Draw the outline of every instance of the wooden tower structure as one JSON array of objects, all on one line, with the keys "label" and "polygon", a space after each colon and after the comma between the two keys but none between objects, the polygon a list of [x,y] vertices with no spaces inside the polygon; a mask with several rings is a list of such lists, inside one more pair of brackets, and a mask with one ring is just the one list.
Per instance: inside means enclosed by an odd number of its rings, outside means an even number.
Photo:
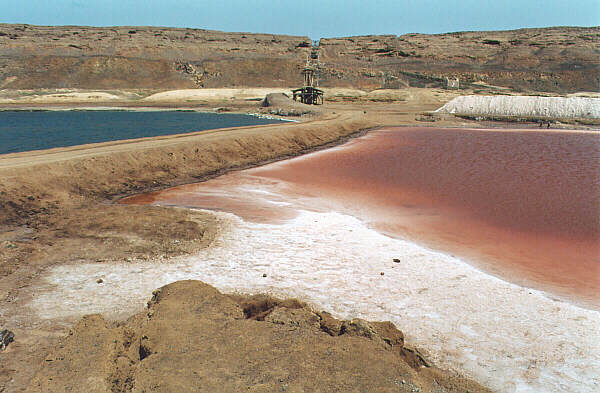
[{"label": "wooden tower structure", "polygon": [[305,104],[314,105],[318,105],[323,104],[323,98],[324,92],[316,87],[315,78],[315,72],[318,67],[318,55],[317,48],[313,47],[310,55],[302,72],[304,83],[303,87],[292,90],[293,94],[293,98],[295,101],[299,101]]}]

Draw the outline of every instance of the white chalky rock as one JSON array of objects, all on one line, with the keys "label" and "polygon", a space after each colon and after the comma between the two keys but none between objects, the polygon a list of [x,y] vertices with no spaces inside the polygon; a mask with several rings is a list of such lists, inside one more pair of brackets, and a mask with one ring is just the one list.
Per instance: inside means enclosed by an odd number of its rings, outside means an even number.
[{"label": "white chalky rock", "polygon": [[548,97],[526,96],[471,96],[459,96],[447,103],[436,111],[454,114],[489,116],[515,116],[561,118],[577,118],[596,119],[600,118],[600,99],[583,97]]}]

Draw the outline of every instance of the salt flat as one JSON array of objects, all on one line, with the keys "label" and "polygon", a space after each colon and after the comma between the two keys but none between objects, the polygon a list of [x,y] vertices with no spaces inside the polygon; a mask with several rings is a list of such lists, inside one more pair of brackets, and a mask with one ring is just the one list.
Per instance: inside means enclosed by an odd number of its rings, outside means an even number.
[{"label": "salt flat", "polygon": [[421,348],[436,365],[461,372],[496,390],[506,392],[593,392],[598,390],[600,379],[596,372],[600,367],[600,313],[548,298],[543,293],[511,284],[482,273],[460,260],[403,240],[389,238],[367,227],[355,218],[333,212],[317,213],[303,211],[298,217],[280,225],[248,223],[230,213],[215,212],[224,229],[210,247],[195,255],[154,263],[134,263],[64,265],[53,268],[36,290],[27,311],[43,319],[75,319],[88,313],[102,313],[110,317],[126,317],[143,308],[153,289],[174,281],[189,279],[203,280],[223,291],[249,293],[268,292],[278,296],[297,297],[340,318],[360,317],[372,320],[392,320],[407,336],[407,341]]}]

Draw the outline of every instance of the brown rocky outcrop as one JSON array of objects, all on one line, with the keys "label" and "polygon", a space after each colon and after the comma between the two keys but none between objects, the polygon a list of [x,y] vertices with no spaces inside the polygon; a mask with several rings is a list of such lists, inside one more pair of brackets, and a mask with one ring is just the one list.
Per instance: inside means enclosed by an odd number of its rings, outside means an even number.
[{"label": "brown rocky outcrop", "polygon": [[296,85],[299,69],[310,49],[301,46],[309,38],[264,34],[228,33],[197,29],[146,27],[117,27],[105,28],[70,26],[53,27],[0,24],[0,88],[32,89],[37,88],[80,88],[103,89],[149,88],[153,89],[240,86],[277,86]]},{"label": "brown rocky outcrop", "polygon": [[464,87],[476,82],[492,85],[508,87],[517,91],[534,91],[567,92],[582,90],[589,91],[600,91],[600,28],[553,27],[504,31],[474,32],[460,32],[434,35],[418,34],[350,37],[344,38],[322,39],[320,43],[321,60],[327,65],[325,75],[322,79],[324,86],[346,80],[351,86],[401,88],[407,85],[418,87],[432,87],[445,86],[447,78],[458,78]]},{"label": "brown rocky outcrop", "polygon": [[[301,83],[300,72],[312,49],[308,37],[223,32],[195,29],[144,27],[108,27],[104,28],[71,26],[58,27],[0,24],[0,88],[19,89],[61,88],[104,89],[164,89],[210,87],[258,86],[265,87],[296,86]],[[334,38],[321,39],[318,50],[321,67],[318,77],[321,87],[352,87],[365,89],[445,86],[448,78],[458,78],[462,86],[481,88],[481,84],[509,87],[520,92],[543,91],[558,93],[600,90],[600,27],[555,27],[491,32],[461,32],[435,35],[415,34]]]}]

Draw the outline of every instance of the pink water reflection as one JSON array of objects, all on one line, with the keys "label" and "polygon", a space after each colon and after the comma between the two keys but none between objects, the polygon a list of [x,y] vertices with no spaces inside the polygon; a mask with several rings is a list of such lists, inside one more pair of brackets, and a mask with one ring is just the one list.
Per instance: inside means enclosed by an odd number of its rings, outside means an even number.
[{"label": "pink water reflection", "polygon": [[359,217],[376,229],[391,235],[412,239],[427,246],[463,257],[484,270],[517,283],[532,286],[584,302],[597,309],[600,305],[600,133],[565,131],[441,129],[434,128],[392,128],[373,132],[340,147],[254,169],[229,174],[202,184],[187,185],[156,193],[129,198],[126,203],[158,203],[226,210],[256,222],[280,222],[294,217],[299,208],[321,211],[335,210]]}]

